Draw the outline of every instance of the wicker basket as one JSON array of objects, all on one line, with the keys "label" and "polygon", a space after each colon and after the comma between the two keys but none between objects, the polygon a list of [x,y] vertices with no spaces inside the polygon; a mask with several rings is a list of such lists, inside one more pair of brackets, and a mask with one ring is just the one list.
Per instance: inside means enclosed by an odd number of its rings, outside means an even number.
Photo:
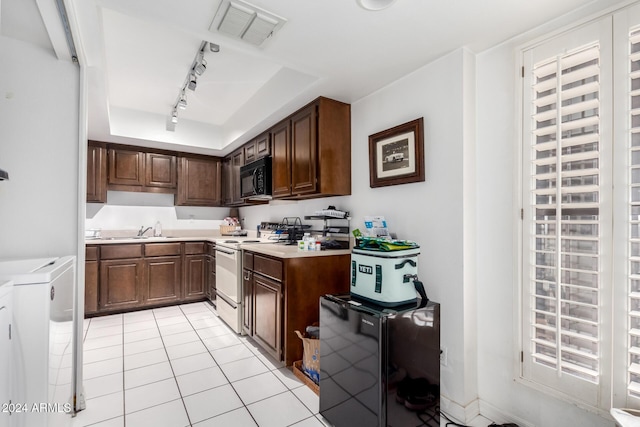
[{"label": "wicker basket", "polygon": [[234,225],[230,226],[224,225],[220,225],[220,234],[224,236],[225,235],[230,235],[237,230],[238,226]]}]

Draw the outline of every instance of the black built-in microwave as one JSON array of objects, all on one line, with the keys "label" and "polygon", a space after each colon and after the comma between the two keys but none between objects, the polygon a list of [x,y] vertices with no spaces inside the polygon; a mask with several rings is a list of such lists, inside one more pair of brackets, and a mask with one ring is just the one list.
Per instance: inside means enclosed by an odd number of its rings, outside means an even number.
[{"label": "black built-in microwave", "polygon": [[259,159],[240,168],[240,189],[242,198],[263,199],[267,199],[271,198],[272,190],[272,158],[268,156]]}]

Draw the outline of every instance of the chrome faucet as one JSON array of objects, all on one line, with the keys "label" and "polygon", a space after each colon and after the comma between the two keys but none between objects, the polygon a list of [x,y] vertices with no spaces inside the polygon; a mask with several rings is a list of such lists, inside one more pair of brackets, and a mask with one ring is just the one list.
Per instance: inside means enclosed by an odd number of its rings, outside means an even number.
[{"label": "chrome faucet", "polygon": [[140,230],[138,232],[137,236],[140,237],[144,235],[144,233],[151,229],[153,227],[147,227],[145,230],[144,226],[141,226]]}]

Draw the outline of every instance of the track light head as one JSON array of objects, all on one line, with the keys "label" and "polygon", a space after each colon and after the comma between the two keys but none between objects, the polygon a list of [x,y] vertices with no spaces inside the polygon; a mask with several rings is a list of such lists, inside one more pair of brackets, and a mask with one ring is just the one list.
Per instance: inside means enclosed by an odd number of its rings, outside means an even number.
[{"label": "track light head", "polygon": [[220,46],[216,44],[212,43],[209,43],[209,45],[210,51],[216,53],[220,51]]},{"label": "track light head", "polygon": [[183,90],[183,93],[176,105],[178,109],[185,110],[187,107],[187,102],[186,97]]},{"label": "track light head", "polygon": [[205,59],[203,57],[200,62],[197,63],[197,64],[194,68],[195,73],[199,76],[203,74],[206,70],[206,65],[207,63]]},{"label": "track light head", "polygon": [[196,78],[197,77],[193,74],[192,74],[187,87],[188,87],[189,90],[194,91],[196,90],[197,83]]},{"label": "track light head", "polygon": [[177,112],[174,108],[172,115],[171,120],[172,123],[177,124],[178,120]]}]

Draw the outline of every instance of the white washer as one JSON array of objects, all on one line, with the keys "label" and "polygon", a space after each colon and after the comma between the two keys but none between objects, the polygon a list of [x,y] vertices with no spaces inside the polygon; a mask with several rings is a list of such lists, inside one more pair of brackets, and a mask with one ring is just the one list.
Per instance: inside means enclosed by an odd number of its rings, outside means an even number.
[{"label": "white washer", "polygon": [[11,416],[11,425],[17,427],[54,427],[71,425],[73,387],[76,375],[73,358],[74,316],[74,297],[76,260],[74,256],[54,258],[0,261],[0,280],[11,280],[13,284],[12,360],[13,368],[11,399],[15,411]]},{"label": "white washer", "polygon": [[[13,283],[10,281],[4,281],[0,280],[0,404],[8,403],[11,399],[11,388],[12,382],[11,378],[12,368],[12,345],[11,335],[12,313],[12,296]],[[7,413],[2,413],[2,408],[0,408],[0,427],[9,427],[10,418]]]}]

